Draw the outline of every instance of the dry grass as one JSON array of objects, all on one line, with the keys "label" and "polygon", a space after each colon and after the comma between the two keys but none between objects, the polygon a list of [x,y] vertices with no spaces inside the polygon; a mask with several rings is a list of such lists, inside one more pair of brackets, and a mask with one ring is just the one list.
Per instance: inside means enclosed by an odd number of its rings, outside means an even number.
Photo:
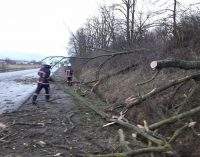
[{"label": "dry grass", "polygon": [[32,69],[37,68],[40,66],[38,65],[31,65],[17,64],[8,64],[0,66],[0,71],[12,71],[21,70]]},{"label": "dry grass", "polygon": [[[150,69],[140,66],[136,69],[130,71],[126,73],[111,77],[107,80],[100,84],[97,91],[100,96],[107,102],[110,104],[125,104],[125,99],[131,96],[136,96],[143,95],[158,87],[163,86],[174,80],[174,79],[181,78],[196,71],[192,70],[188,71],[177,69],[172,69],[162,70],[158,75],[153,81],[148,83],[141,86],[136,86],[136,84],[145,81],[149,79],[153,76],[155,72]],[[187,94],[190,89],[194,86],[189,82],[186,87],[182,87],[179,91],[179,93],[176,97],[174,101],[171,98],[176,87],[173,87],[153,97],[153,98],[142,103],[140,107],[135,108],[130,111],[130,118],[135,120],[133,121],[139,123],[148,118],[150,122],[154,122],[161,118],[162,119],[167,116],[168,116],[172,113],[168,111],[172,104],[172,103],[176,104],[184,100],[184,94]],[[94,79],[95,69],[90,69],[84,70],[84,72],[81,76],[86,82],[91,80],[92,77]],[[118,70],[114,69],[112,70],[105,70],[106,72],[113,73]]]},{"label": "dry grass", "polygon": [[29,65],[19,64],[16,64],[12,65],[8,65],[7,67],[10,69],[23,69],[36,68],[39,66],[37,65]]},{"label": "dry grass", "polygon": [[[98,87],[98,93],[100,93],[103,99],[110,104],[124,104],[126,98],[133,95],[138,96],[139,94],[143,95],[148,92],[157,87],[163,86],[176,79],[181,78],[192,73],[199,72],[196,70],[192,70],[170,69],[172,68],[162,70],[156,78],[152,82],[145,84],[140,87],[136,86],[137,83],[145,81],[151,78],[155,72],[142,65],[135,70],[130,71],[125,74],[121,74],[110,78]],[[139,124],[143,125],[143,120],[145,120],[150,124],[154,123],[173,115],[177,114],[177,110],[174,110],[173,107],[183,102],[189,93],[195,85],[193,81],[189,81],[184,85],[174,94],[174,92],[178,86],[173,87],[147,100],[138,106],[132,108],[128,113],[128,118],[131,122],[135,124]],[[184,154],[190,152],[190,156],[195,156],[200,148],[199,140],[190,130],[189,132],[180,137],[175,145],[176,149],[180,154]],[[170,134],[172,134],[175,129],[180,127],[183,124],[191,120],[195,121],[199,121],[200,117],[197,115],[193,118],[178,122],[177,124],[168,126],[163,129],[161,134],[168,136]],[[186,111],[199,105],[200,98],[199,93],[200,89],[198,89],[189,102],[183,108],[180,112]],[[94,77],[95,69],[89,69],[84,71],[84,74],[82,74],[82,78],[84,76],[85,81]],[[107,68],[106,72],[112,73],[116,70],[108,70]],[[200,124],[196,126],[197,132],[200,128]],[[195,148],[190,148],[190,146],[195,144]],[[186,152],[182,151],[185,150]]]}]

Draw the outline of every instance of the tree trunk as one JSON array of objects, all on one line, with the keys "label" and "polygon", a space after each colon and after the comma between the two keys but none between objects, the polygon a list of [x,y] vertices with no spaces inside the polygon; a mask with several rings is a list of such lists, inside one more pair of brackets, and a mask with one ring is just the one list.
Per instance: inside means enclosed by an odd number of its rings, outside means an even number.
[{"label": "tree trunk", "polygon": [[132,9],[132,14],[131,27],[131,38],[130,36],[131,40],[131,43],[133,43],[134,39],[134,34],[135,20],[135,12],[136,0],[133,0]]},{"label": "tree trunk", "polygon": [[169,68],[171,67],[175,68],[179,68],[187,70],[192,69],[200,69],[200,61],[188,61],[176,59],[168,59],[164,60],[152,61],[150,65],[152,69],[156,69]]},{"label": "tree trunk", "polygon": [[127,8],[126,12],[127,10],[126,17],[127,15],[126,20],[126,27],[127,41],[127,46],[130,47],[130,24],[129,26],[130,18],[130,0],[128,0],[126,3],[126,10]]},{"label": "tree trunk", "polygon": [[175,38],[176,41],[177,37],[177,29],[176,16],[176,12],[177,0],[174,0],[174,4],[173,7],[174,5],[173,12],[173,34]]}]

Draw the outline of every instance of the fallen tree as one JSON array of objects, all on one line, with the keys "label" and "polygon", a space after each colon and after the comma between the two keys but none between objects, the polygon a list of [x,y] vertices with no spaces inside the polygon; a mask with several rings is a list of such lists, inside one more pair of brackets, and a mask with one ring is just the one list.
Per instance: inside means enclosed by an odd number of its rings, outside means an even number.
[{"label": "fallen tree", "polygon": [[[39,62],[42,62],[49,59],[50,60],[58,58],[60,58],[61,61],[65,59],[75,59],[84,60],[88,60],[87,62],[91,61],[91,60],[104,57],[108,57],[112,56],[112,57],[121,55],[125,55],[134,53],[140,51],[145,51],[149,50],[144,48],[138,49],[133,49],[128,51],[124,51],[118,52],[104,49],[98,48],[93,48],[95,49],[103,51],[110,52],[106,54],[98,55],[90,57],[86,57],[72,56],[50,56],[46,57]],[[57,65],[60,61],[57,61],[59,62],[56,62]]]},{"label": "fallen tree", "polygon": [[[141,128],[136,125],[132,124],[124,118],[124,113],[118,117],[113,118],[109,115],[105,113],[97,108],[95,108],[93,104],[86,102],[87,106],[100,115],[109,122],[105,127],[115,124],[119,125],[122,127],[127,128],[132,131],[138,136],[139,135],[143,137],[144,141],[140,140],[144,144],[145,148],[133,150],[129,146],[129,142],[125,140],[125,136],[123,130],[119,130],[120,142],[121,148],[122,146],[123,152],[121,153],[114,153],[102,155],[87,155],[90,156],[108,157],[111,156],[130,156],[149,153],[153,156],[155,152],[160,153],[164,153],[173,152],[171,145],[175,142],[179,135],[185,130],[190,127],[189,123],[184,124],[183,126],[179,128],[174,131],[170,138],[166,138],[163,136],[154,132],[154,130],[159,129],[164,125],[175,124],[179,120],[185,119],[192,116],[200,112],[200,107],[197,107],[162,120],[150,125],[147,127]],[[178,85],[177,89],[175,93],[177,93],[177,90],[189,81],[191,80],[198,81],[200,78],[200,73],[194,73],[194,74],[173,80],[167,84],[161,87],[156,88],[144,95],[137,97],[132,96],[126,99],[127,106],[124,108],[127,110],[134,106],[138,105],[144,101],[170,88]],[[200,62],[192,61],[174,60],[167,60],[153,61],[150,68],[158,70],[157,71],[152,78],[144,82],[136,84],[138,86],[148,83],[154,80],[160,71],[161,69],[171,67],[176,67],[184,69],[196,69],[200,68]],[[109,57],[98,66],[98,70],[96,73],[96,80],[91,82],[96,83],[91,90],[95,90],[99,84],[113,76],[120,74],[128,70],[133,67],[136,67],[136,65],[131,65],[131,67],[126,68],[121,71],[117,72],[113,75],[111,74],[101,78],[99,78],[99,73],[103,66],[115,56],[114,54],[106,55],[97,56],[90,58],[85,58],[88,62],[96,58],[103,56]],[[179,104],[181,106],[185,105],[194,92],[198,88],[195,88],[188,96],[183,103]],[[121,55],[121,52],[116,55]],[[124,55],[129,53],[123,53]],[[83,57],[78,59],[84,59]],[[78,99],[83,99],[79,97]],[[146,141],[147,143],[143,142]]]},{"label": "fallen tree", "polygon": [[[164,136],[157,133],[151,130],[159,129],[164,125],[173,124],[177,122],[179,120],[193,116],[197,113],[200,112],[200,107],[197,107],[183,113],[165,119],[159,122],[157,122],[148,126],[145,125],[142,127],[132,124],[125,118],[123,113],[121,113],[119,117],[117,116],[113,116],[111,117],[110,115],[106,114],[101,110],[96,108],[94,103],[91,102],[84,98],[72,93],[76,100],[83,102],[79,104],[86,105],[103,118],[109,123],[103,126],[106,127],[113,125],[118,125],[122,127],[127,129],[136,134],[136,136],[141,135],[145,140],[140,139],[136,138],[137,141],[139,140],[143,143],[145,148],[135,149],[137,150],[132,150],[130,146],[128,146],[132,144],[125,140],[125,136],[123,130],[120,129],[118,133],[119,133],[120,141],[120,146],[122,147],[123,151],[120,153],[101,154],[97,155],[85,155],[83,156],[98,157],[107,157],[113,156],[111,157],[118,156],[125,156],[123,157],[129,156],[145,154],[151,154],[158,153],[167,154],[171,154],[175,155],[175,153],[171,146],[177,139],[179,135],[183,133],[183,131],[189,128],[195,124],[195,122],[189,123],[187,123],[174,131],[170,138],[165,138]],[[145,142],[149,142],[148,146]]]}]

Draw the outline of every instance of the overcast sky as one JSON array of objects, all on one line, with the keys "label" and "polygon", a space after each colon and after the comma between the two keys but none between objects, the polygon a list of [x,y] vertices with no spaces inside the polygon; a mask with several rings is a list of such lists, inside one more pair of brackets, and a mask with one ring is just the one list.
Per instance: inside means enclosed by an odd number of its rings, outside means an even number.
[{"label": "overcast sky", "polygon": [[56,55],[66,55],[66,48],[69,37],[69,31],[75,31],[86,19],[88,17],[93,15],[97,9],[98,4],[98,0],[0,0],[0,57],[9,57],[14,54],[16,58],[18,58],[23,55],[34,58],[34,59],[41,56]]},{"label": "overcast sky", "polygon": [[[69,38],[69,31],[74,31],[84,23],[88,17],[90,17],[94,15],[99,5],[105,3],[105,0],[0,0],[0,58],[10,57],[11,58],[16,58],[20,59],[23,55],[25,59],[33,59],[42,58],[42,56],[57,55],[66,55],[67,53],[66,49]],[[108,2],[115,1],[120,1],[118,0],[111,0]],[[183,1],[192,2],[189,0],[185,0]],[[199,2],[196,0],[192,0],[192,1]]]}]

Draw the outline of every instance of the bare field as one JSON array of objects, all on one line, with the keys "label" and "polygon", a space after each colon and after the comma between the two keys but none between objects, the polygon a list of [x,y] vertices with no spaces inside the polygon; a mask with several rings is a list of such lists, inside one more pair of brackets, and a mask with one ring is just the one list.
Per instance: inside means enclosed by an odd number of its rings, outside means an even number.
[{"label": "bare field", "polygon": [[18,64],[8,64],[1,66],[0,64],[0,72],[13,71],[21,70],[32,69],[37,68],[40,66],[38,65],[32,65]]}]

